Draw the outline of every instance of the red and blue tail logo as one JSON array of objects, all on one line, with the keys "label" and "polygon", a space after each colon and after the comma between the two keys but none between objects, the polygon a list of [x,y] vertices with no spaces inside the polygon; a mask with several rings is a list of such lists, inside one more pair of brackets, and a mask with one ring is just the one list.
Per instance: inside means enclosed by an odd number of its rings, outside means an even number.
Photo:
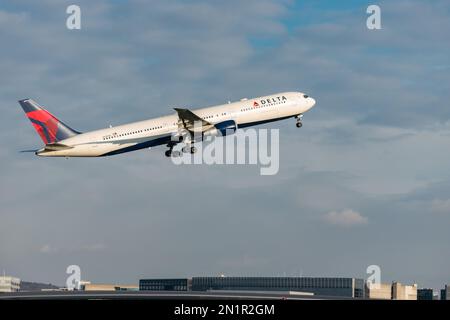
[{"label": "red and blue tail logo", "polygon": [[50,113],[37,104],[36,102],[30,99],[19,100],[19,102],[31,123],[45,144],[49,144],[64,140],[80,133],[72,129],[63,123]]}]

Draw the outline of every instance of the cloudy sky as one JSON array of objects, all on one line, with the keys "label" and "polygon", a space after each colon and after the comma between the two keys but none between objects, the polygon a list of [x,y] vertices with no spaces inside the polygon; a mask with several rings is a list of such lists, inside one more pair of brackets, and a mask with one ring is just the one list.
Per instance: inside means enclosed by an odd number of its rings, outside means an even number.
[{"label": "cloudy sky", "polygon": [[[170,1],[39,1],[7,0],[0,3],[0,190],[0,268],[24,280],[65,284],[67,265],[80,265],[83,279],[99,282],[135,283],[142,277],[179,277],[223,274],[258,276],[366,276],[366,267],[373,264],[381,266],[383,281],[417,282],[419,286],[439,288],[450,281],[450,104],[449,1],[377,1],[382,11],[382,31],[366,29],[366,8],[372,1]],[[168,114],[173,106],[201,107],[283,91],[305,91],[317,100],[317,106],[305,115],[303,129],[297,129],[292,119],[264,127],[280,129],[280,172],[274,176],[260,176],[258,166],[176,166],[163,156],[163,147],[106,158],[92,159],[46,159],[18,151],[42,146],[16,100],[32,97],[77,130],[85,131]],[[82,30],[66,29],[67,5],[77,3],[82,9]]]}]

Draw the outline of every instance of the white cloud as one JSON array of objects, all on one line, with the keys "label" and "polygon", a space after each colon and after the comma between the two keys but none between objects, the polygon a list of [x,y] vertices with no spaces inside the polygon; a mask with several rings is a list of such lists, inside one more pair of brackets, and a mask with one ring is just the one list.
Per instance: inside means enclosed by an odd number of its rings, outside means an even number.
[{"label": "white cloud", "polygon": [[100,243],[92,243],[94,244],[89,244],[81,246],[80,246],[79,250],[75,247],[70,246],[57,248],[49,244],[45,244],[41,246],[38,250],[40,253],[46,254],[50,254],[66,252],[74,253],[75,252],[97,252],[105,250],[108,247],[104,244]]},{"label": "white cloud", "polygon": [[86,245],[84,248],[85,251],[91,252],[95,252],[102,251],[106,249],[106,245],[105,245],[101,243],[95,243],[97,244]]},{"label": "white cloud", "polygon": [[450,199],[443,200],[439,199],[434,199],[431,204],[431,210],[436,213],[450,213]]},{"label": "white cloud", "polygon": [[39,248],[39,251],[40,253],[49,254],[57,252],[57,249],[48,244],[47,244],[43,245],[43,246]]},{"label": "white cloud", "polygon": [[324,215],[324,220],[328,223],[339,226],[348,227],[359,225],[363,225],[368,223],[368,218],[361,215],[360,213],[350,209],[346,209],[340,212],[334,211],[330,212]]}]

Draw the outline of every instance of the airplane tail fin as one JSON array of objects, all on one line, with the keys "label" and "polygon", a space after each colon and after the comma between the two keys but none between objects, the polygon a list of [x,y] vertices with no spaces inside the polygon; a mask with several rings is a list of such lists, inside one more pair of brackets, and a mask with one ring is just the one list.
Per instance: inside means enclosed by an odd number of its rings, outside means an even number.
[{"label": "airplane tail fin", "polygon": [[35,129],[45,144],[49,144],[57,142],[71,137],[81,133],[66,125],[50,113],[44,109],[31,99],[24,99],[19,101],[19,103],[23,109]]}]

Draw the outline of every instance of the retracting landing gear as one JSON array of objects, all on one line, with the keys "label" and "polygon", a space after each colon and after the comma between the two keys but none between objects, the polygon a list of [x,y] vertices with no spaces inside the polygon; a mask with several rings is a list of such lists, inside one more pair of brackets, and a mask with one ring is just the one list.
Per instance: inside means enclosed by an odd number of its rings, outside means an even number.
[{"label": "retracting landing gear", "polygon": [[175,144],[172,144],[170,143],[166,146],[169,147],[169,148],[170,149],[165,151],[165,156],[168,157],[178,157],[182,155],[183,154],[179,151],[173,151],[173,146],[174,148]]},{"label": "retracting landing gear", "polygon": [[168,157],[176,157],[181,156],[181,152],[179,151],[173,151],[172,149],[168,149],[170,150],[165,151],[165,156]]},{"label": "retracting landing gear", "polygon": [[191,145],[187,145],[182,148],[181,151],[173,151],[173,149],[174,145],[169,145],[171,144],[167,145],[169,148],[170,149],[165,151],[165,156],[168,157],[178,157],[182,156],[183,153],[189,153],[193,154],[197,152],[197,148],[195,146]]},{"label": "retracting landing gear", "polygon": [[174,151],[171,149],[170,149],[166,151],[165,154],[166,157],[179,157],[183,154],[179,151]]},{"label": "retracting landing gear", "polygon": [[197,152],[197,148],[194,146],[187,145],[183,147],[182,150],[183,153],[189,153],[193,154]]},{"label": "retracting landing gear", "polygon": [[301,128],[303,124],[302,125],[303,114],[299,114],[301,115],[298,115],[294,118],[296,118],[296,126],[297,128]]}]

